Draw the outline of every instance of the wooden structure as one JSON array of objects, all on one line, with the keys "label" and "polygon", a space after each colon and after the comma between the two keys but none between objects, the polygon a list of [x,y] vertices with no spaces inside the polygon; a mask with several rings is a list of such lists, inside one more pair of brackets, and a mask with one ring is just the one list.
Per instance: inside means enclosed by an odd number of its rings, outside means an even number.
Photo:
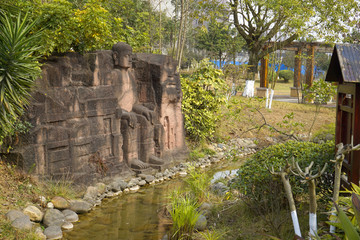
[{"label": "wooden structure", "polygon": [[[334,82],[338,83],[337,100],[336,129],[336,143],[351,144],[354,146],[360,143],[360,45],[356,44],[339,44],[334,47],[333,53],[325,81]],[[359,185],[360,169],[360,151],[353,151],[345,157],[343,165],[343,171],[346,175],[345,183],[349,184],[351,182]]]},{"label": "wooden structure", "polygon": [[[282,48],[282,50],[295,51],[296,55],[294,61],[295,62],[294,66],[294,84],[291,88],[290,95],[292,97],[297,97],[299,93],[300,86],[301,80],[301,59],[303,52],[307,51],[306,70],[306,85],[311,86],[313,81],[315,61],[314,54],[315,56],[315,51],[320,52],[332,52],[333,49],[331,45],[319,42],[294,42],[289,45]],[[257,90],[260,94],[257,96],[262,97],[261,91],[268,88],[267,72],[268,74],[268,61],[269,57],[268,54],[265,58],[261,59],[260,80],[260,86]],[[265,48],[270,47],[273,43],[270,42]]]}]

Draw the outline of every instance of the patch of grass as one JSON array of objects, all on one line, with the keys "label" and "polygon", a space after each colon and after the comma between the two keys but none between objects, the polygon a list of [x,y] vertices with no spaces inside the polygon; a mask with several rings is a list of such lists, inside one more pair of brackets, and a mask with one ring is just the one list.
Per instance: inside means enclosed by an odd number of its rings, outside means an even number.
[{"label": "patch of grass", "polygon": [[80,196],[82,192],[75,188],[71,179],[64,177],[58,180],[52,179],[44,182],[42,187],[45,191],[47,196],[51,198],[56,197],[54,196],[59,196],[63,197],[67,199],[72,199],[76,198]]},{"label": "patch of grass", "polygon": [[[265,136],[280,136],[279,134],[266,127],[262,127],[259,131],[258,127],[262,125],[265,119],[266,123],[274,127],[279,128],[278,123],[282,123],[286,115],[293,113],[293,117],[292,122],[302,124],[304,126],[300,129],[296,129],[298,134],[308,134],[310,128],[314,120],[316,107],[312,104],[303,104],[273,101],[271,110],[265,108],[265,101],[258,101],[254,98],[245,98],[240,96],[236,96],[231,99],[234,103],[227,108],[223,107],[223,113],[225,117],[219,123],[216,132],[216,139],[225,139],[237,137],[257,138],[261,140]],[[328,125],[334,122],[336,117],[335,108],[326,107],[322,107],[317,117],[312,131],[315,132],[325,125]],[[291,133],[292,129],[280,129],[290,133]]]},{"label": "patch of grass", "polygon": [[5,240],[42,240],[38,236],[34,231],[35,230],[28,231],[30,230],[19,230],[12,227],[10,222],[2,218],[0,218],[0,239]]},{"label": "patch of grass", "polygon": [[[254,212],[249,209],[245,202],[240,200],[236,201],[226,201],[214,208],[207,217],[209,226],[214,226],[212,230],[223,233],[220,239],[225,240],[231,239],[236,240],[245,240],[249,239],[254,240],[273,239],[270,237],[276,237],[282,239],[293,239],[294,234],[292,225],[291,224],[291,217],[289,211],[285,210],[278,212],[274,215],[267,214],[263,215],[254,214]],[[304,232],[308,227],[307,223],[308,219],[308,216],[305,211],[298,211],[300,224]],[[272,218],[273,223],[269,225],[269,223]]]},{"label": "patch of grass", "polygon": [[194,199],[196,199],[198,203],[204,202],[210,198],[210,193],[209,191],[211,182],[211,178],[207,173],[195,168],[193,165],[190,165],[188,171],[189,169],[189,176],[185,180],[190,191],[190,194],[192,194]]},{"label": "patch of grass", "polygon": [[199,206],[196,200],[195,200],[188,194],[183,192],[175,191],[170,195],[170,204],[168,210],[171,216],[173,223],[172,229],[170,235],[170,240],[191,240],[193,233],[195,225],[200,215],[200,214],[197,210]]}]

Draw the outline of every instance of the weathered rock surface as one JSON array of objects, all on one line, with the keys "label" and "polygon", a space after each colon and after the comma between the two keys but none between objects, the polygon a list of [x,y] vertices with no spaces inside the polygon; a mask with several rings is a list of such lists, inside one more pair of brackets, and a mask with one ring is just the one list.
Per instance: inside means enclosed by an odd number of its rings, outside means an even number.
[{"label": "weathered rock surface", "polygon": [[116,192],[124,190],[127,186],[127,183],[123,180],[119,178],[115,179],[114,180],[110,185],[111,186],[109,186],[112,191]]},{"label": "weathered rock surface", "polygon": [[30,220],[36,222],[41,222],[43,218],[44,214],[40,209],[35,206],[27,206],[23,211],[24,214],[30,217]]},{"label": "weathered rock surface", "polygon": [[85,213],[90,211],[92,207],[93,206],[89,203],[83,200],[70,200],[70,209],[75,212],[78,213]]},{"label": "weathered rock surface", "polygon": [[63,236],[62,231],[60,226],[49,226],[51,227],[47,227],[44,231],[44,235],[46,235],[47,239],[50,240],[61,239]]},{"label": "weathered rock surface", "polygon": [[39,240],[46,240],[46,236],[43,232],[43,231],[41,227],[37,227],[35,231],[36,234]]},{"label": "weathered rock surface", "polygon": [[64,198],[59,196],[55,196],[51,201],[53,204],[55,208],[59,209],[63,210],[61,209],[66,209],[70,207],[70,205],[68,201]]},{"label": "weathered rock surface", "polygon": [[61,212],[63,213],[65,217],[65,221],[70,222],[77,222],[79,219],[78,214],[75,212],[69,209],[66,209]]},{"label": "weathered rock surface", "polygon": [[97,183],[95,187],[96,187],[99,193],[100,194],[104,194],[106,191],[106,184],[102,183]]},{"label": "weathered rock surface", "polygon": [[200,215],[195,225],[195,229],[199,231],[203,231],[206,230],[207,226],[207,220],[205,216],[201,214]]},{"label": "weathered rock surface", "polygon": [[49,226],[61,226],[65,221],[65,217],[63,213],[57,209],[47,209],[44,215],[43,220],[44,225],[48,227]]},{"label": "weathered rock surface", "polygon": [[24,166],[31,166],[36,163],[35,174],[43,176],[67,176],[70,172],[75,181],[86,181],[109,172],[117,174],[125,172],[130,173],[143,173],[155,169],[159,169],[177,158],[181,158],[186,151],[181,106],[182,95],[179,75],[176,71],[176,62],[168,56],[151,54],[132,54],[131,47],[123,43],[118,43],[113,46],[112,50],[100,51],[82,54],[70,53],[49,57],[42,67],[42,77],[36,81],[37,88],[33,93],[27,116],[34,128],[30,131],[29,144],[20,146],[14,151],[21,155],[25,162]]},{"label": "weathered rock surface", "polygon": [[11,226],[15,227],[13,228],[22,229],[20,230],[26,229],[28,230],[32,228],[33,224],[30,220],[29,216],[28,216],[24,215],[26,216],[16,218],[13,222],[12,220]]},{"label": "weathered rock surface", "polygon": [[21,211],[19,210],[10,210],[6,215],[7,220],[9,220],[11,222],[13,222],[15,219],[27,216]]},{"label": "weathered rock surface", "polygon": [[60,227],[64,230],[70,230],[74,228],[72,227],[74,227],[72,223],[68,222],[66,222]]}]

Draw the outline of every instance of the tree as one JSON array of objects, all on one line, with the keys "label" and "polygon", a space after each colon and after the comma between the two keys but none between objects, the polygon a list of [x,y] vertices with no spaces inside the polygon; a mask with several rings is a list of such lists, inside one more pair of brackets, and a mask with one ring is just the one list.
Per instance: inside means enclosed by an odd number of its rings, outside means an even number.
[{"label": "tree", "polygon": [[223,56],[227,49],[228,43],[230,41],[231,37],[229,33],[229,25],[224,22],[217,21],[214,19],[212,19],[209,24],[208,29],[204,26],[198,30],[197,41],[197,48],[207,50],[208,53],[210,53],[211,58],[216,59],[220,61],[220,69],[222,65],[222,61],[224,61]]},{"label": "tree", "polygon": [[23,112],[24,108],[28,102],[29,94],[34,81],[41,74],[40,66],[36,53],[39,47],[39,33],[33,32],[36,22],[28,22],[28,15],[22,17],[21,13],[17,15],[16,19],[13,19],[10,14],[2,14],[0,13],[0,143],[4,136],[11,132],[13,126],[17,119]]},{"label": "tree", "polygon": [[[271,1],[253,0],[229,0],[230,7],[233,18],[233,22],[238,32],[244,39],[249,52],[249,64],[248,79],[253,79],[258,69],[258,61],[269,53],[286,46],[306,33],[313,31],[317,33],[319,37],[327,37],[330,39],[338,36],[338,33],[346,30],[346,26],[352,23],[349,19],[349,15],[357,10],[357,1],[353,0],[348,1],[342,0],[317,1],[291,0],[275,0]],[[275,42],[266,48],[270,41]]]},{"label": "tree", "polygon": [[214,60],[219,60],[221,69],[222,64],[228,56],[233,57],[234,63],[236,53],[240,51],[243,46],[242,38],[236,35],[228,22],[219,20],[219,19],[212,18],[209,23],[207,28],[204,26],[198,29],[196,39],[197,39],[196,46],[197,48],[206,50]]}]

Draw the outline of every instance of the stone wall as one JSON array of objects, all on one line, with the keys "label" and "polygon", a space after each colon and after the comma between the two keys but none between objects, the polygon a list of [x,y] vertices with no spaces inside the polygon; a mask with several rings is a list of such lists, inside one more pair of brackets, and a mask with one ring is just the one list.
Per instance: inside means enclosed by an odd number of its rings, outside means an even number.
[{"label": "stone wall", "polygon": [[51,56],[42,67],[42,78],[38,80],[28,112],[28,118],[33,126],[27,139],[16,151],[23,159],[24,165],[28,168],[34,168],[35,174],[42,176],[70,176],[75,179],[83,179],[89,176],[139,173],[163,168],[185,152],[183,121],[181,110],[181,103],[182,95],[179,76],[176,70],[176,63],[168,56],[148,54],[132,54],[130,46],[123,43],[114,44],[113,50],[99,51],[85,54],[69,53],[59,56]]}]

